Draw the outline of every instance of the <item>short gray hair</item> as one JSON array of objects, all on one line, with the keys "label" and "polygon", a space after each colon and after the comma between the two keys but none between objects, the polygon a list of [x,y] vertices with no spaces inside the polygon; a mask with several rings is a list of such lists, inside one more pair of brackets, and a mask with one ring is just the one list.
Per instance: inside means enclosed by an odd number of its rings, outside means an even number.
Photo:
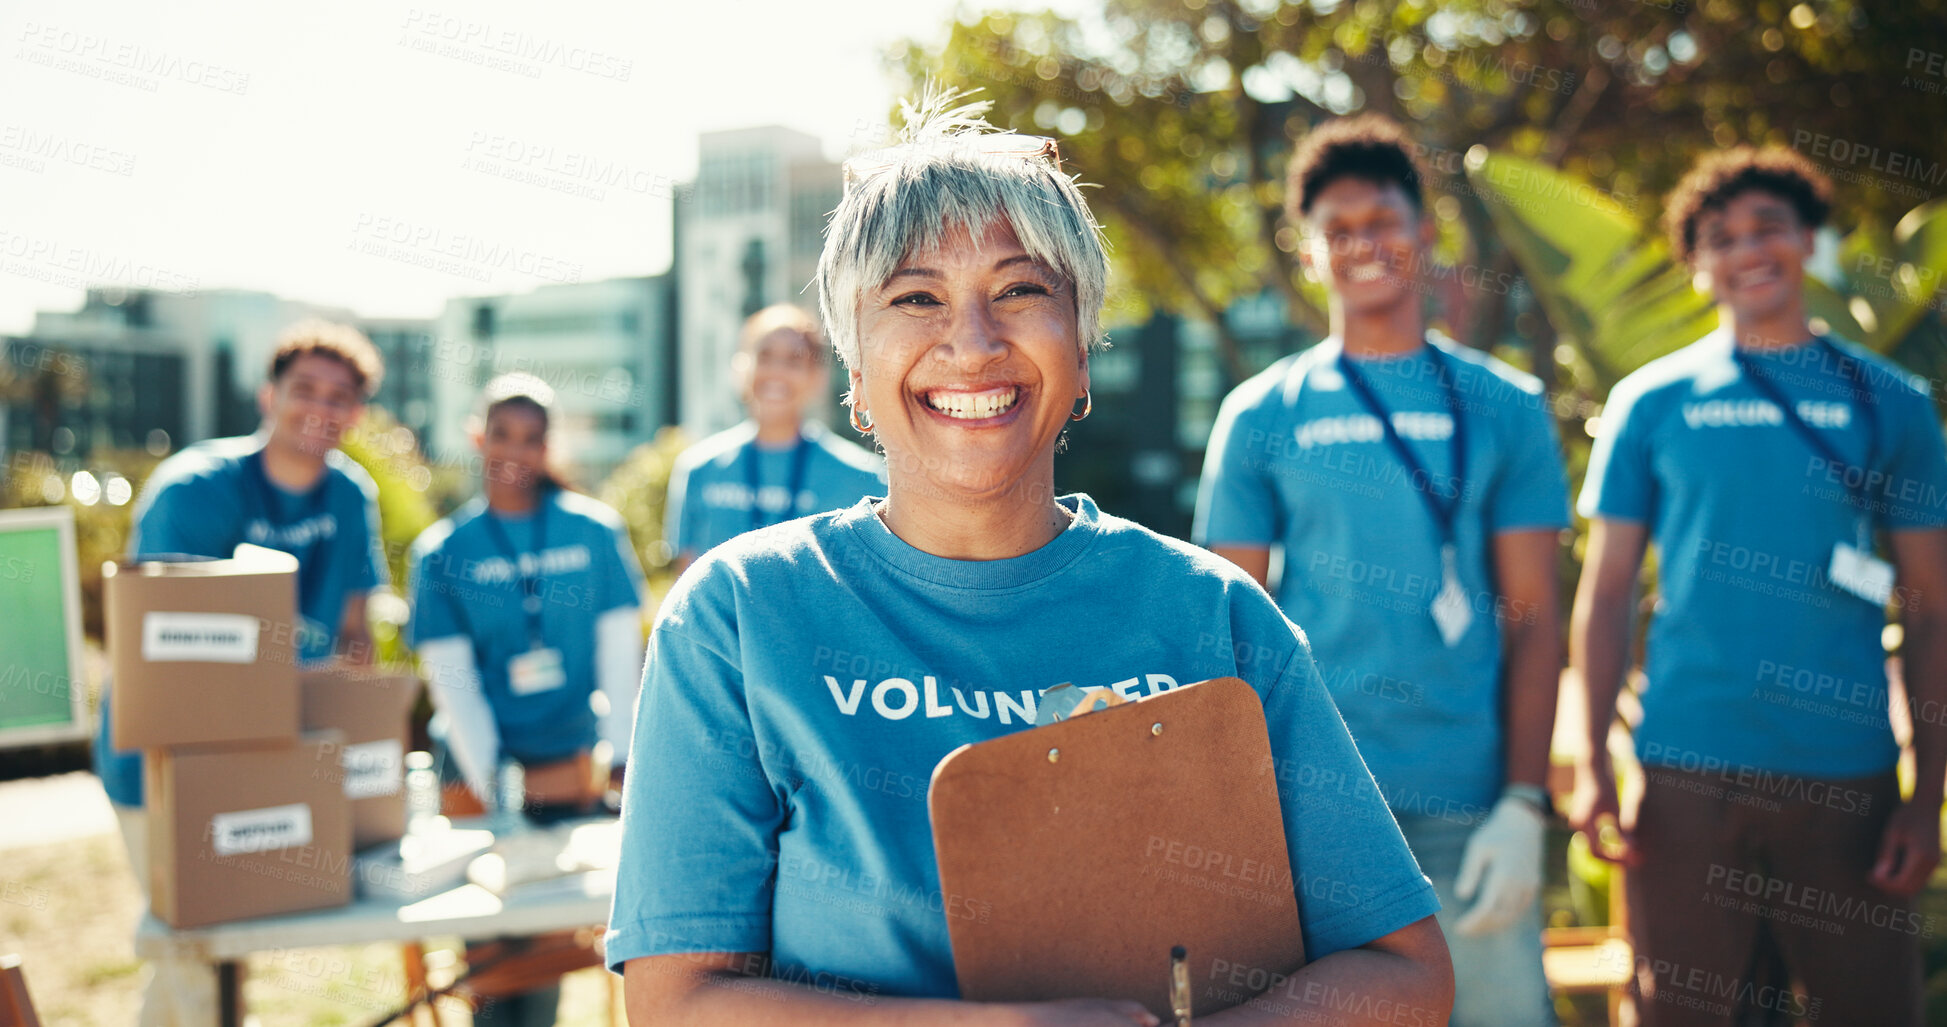
[{"label": "short gray hair", "polygon": [[866,290],[886,282],[909,254],[938,246],[953,227],[977,235],[1000,221],[1009,225],[1029,255],[1049,266],[1074,286],[1080,340],[1085,350],[1104,344],[1100,318],[1107,287],[1107,254],[1102,234],[1073,178],[1063,172],[1052,140],[1001,132],[981,118],[991,105],[984,102],[950,107],[962,95],[929,90],[917,105],[901,103],[908,124],[900,144],[846,161],[844,194],[827,227],[816,279],[821,310],[834,348],[849,369],[859,367],[858,310]]}]

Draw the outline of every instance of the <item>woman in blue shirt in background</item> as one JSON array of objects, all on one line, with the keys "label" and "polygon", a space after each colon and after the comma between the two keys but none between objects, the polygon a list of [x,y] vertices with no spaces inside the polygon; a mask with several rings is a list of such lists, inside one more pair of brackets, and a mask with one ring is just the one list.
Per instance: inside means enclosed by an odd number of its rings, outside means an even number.
[{"label": "woman in blue shirt in background", "polygon": [[854,427],[876,435],[888,458],[887,498],[750,532],[703,555],[664,601],[652,633],[624,809],[622,855],[605,955],[624,974],[631,1021],[639,1023],[1156,1023],[1138,1002],[1097,999],[999,1005],[959,1002],[945,917],[970,911],[941,895],[925,801],[929,774],[955,748],[1031,727],[1040,691],[1062,682],[1137,696],[1232,674],[1254,686],[1265,708],[1309,963],[1277,988],[1276,1003],[1238,1006],[1198,1022],[1272,1022],[1285,1002],[1340,1023],[1410,1009],[1443,1023],[1453,987],[1433,892],[1412,858],[1322,684],[1302,635],[1253,581],[1224,560],[1100,511],[1086,495],[1056,496],[1052,461],[1066,423],[1089,413],[1088,348],[1099,343],[1107,261],[1095,222],[1048,140],[992,134],[976,106],[948,112],[937,99],[913,115],[904,144],[848,163],[846,191],[828,229],[817,282],[833,343],[849,369]]},{"label": "woman in blue shirt in background", "polygon": [[672,468],[665,509],[665,536],[679,573],[704,552],[739,534],[792,518],[843,508],[865,495],[883,495],[883,467],[877,456],[831,432],[807,413],[827,389],[829,360],[816,319],[794,305],[777,304],[754,313],[745,322],[730,370],[748,419],[683,451]]},{"label": "woman in blue shirt in background", "polygon": [[[611,756],[618,774],[628,754],[629,724],[640,679],[642,574],[622,521],[611,508],[569,489],[548,467],[548,441],[554,391],[537,377],[515,373],[494,378],[483,390],[470,432],[481,455],[482,494],[420,535],[412,547],[413,639],[438,714],[432,729],[449,812],[470,813],[499,803],[502,770],[510,761],[522,765],[529,788],[522,805],[588,809],[601,795],[603,765]],[[490,1023],[554,1024],[559,984],[495,1000]],[[535,784],[545,777],[566,785],[538,795]]]},{"label": "woman in blue shirt in background", "polygon": [[[439,717],[434,732],[449,756],[442,771],[465,784],[483,805],[496,799],[494,775],[508,759],[522,764],[531,778],[562,762],[591,760],[599,741],[607,741],[618,768],[627,757],[630,719],[640,679],[642,574],[623,522],[614,510],[565,486],[548,467],[548,441],[553,389],[532,375],[515,373],[489,381],[478,404],[472,434],[482,457],[483,494],[422,533],[412,546],[413,638]],[[591,781],[584,802],[599,797],[598,782]]]}]

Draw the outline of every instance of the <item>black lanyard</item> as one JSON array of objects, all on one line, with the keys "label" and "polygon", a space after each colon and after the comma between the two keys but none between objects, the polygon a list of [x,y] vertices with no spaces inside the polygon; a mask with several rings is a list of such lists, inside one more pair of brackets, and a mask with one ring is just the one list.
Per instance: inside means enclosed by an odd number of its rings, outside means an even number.
[{"label": "black lanyard", "polygon": [[537,495],[533,521],[533,546],[531,566],[523,564],[520,553],[515,549],[503,525],[490,508],[483,513],[488,530],[500,548],[505,551],[519,577],[523,597],[522,604],[527,621],[530,645],[539,647],[542,636],[541,570],[545,545],[545,514],[550,498],[544,492]]},{"label": "black lanyard", "polygon": [[751,505],[751,529],[755,530],[794,517],[798,503],[798,496],[803,487],[810,449],[810,442],[801,432],[792,451],[787,483],[788,496],[783,514],[774,521],[763,509],[759,501],[761,451],[757,446],[754,438],[749,444],[746,459],[746,472],[749,498]]},{"label": "black lanyard", "polygon": [[[255,503],[271,534],[267,542],[280,543],[279,530],[315,518],[325,512],[329,466],[304,498],[303,506],[296,520],[285,520],[280,516],[281,506],[263,463],[263,452],[261,448],[246,460],[244,477],[252,483]],[[321,539],[315,538],[301,546],[270,545],[299,558],[298,588],[300,617],[316,612],[335,617],[337,611],[316,611],[315,606],[321,589],[330,576],[329,568],[317,565],[321,562],[312,558],[313,550]],[[335,632],[336,626],[335,622],[325,625],[326,632]]]},{"label": "black lanyard", "polygon": [[1780,410],[1785,421],[1815,452],[1841,473],[1841,480],[1858,508],[1872,523],[1872,506],[1866,492],[1866,475],[1875,465],[1878,436],[1878,397],[1867,381],[1862,361],[1842,353],[1825,337],[1815,337],[1811,345],[1822,348],[1845,368],[1851,386],[1848,397],[1865,422],[1867,438],[1863,467],[1857,469],[1845,459],[1826,437],[1806,423],[1797,411],[1796,405],[1749,355],[1733,343],[1731,356],[1745,378]]},{"label": "black lanyard", "polygon": [[1455,524],[1463,493],[1466,465],[1465,424],[1458,390],[1439,350],[1429,342],[1423,345],[1438,374],[1452,422],[1450,439],[1453,494],[1449,499],[1437,495],[1432,478],[1410,447],[1398,433],[1389,413],[1356,366],[1341,349],[1337,362],[1340,372],[1361,404],[1379,421],[1385,440],[1409,472],[1409,484],[1421,497],[1440,534],[1443,547],[1454,545]]}]

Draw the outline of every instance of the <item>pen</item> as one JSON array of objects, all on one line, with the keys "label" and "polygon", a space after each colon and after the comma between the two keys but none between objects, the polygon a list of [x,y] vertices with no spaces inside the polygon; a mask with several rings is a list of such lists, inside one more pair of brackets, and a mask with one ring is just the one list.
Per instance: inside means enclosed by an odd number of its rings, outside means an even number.
[{"label": "pen", "polygon": [[1170,989],[1172,1010],[1176,1027],[1191,1027],[1192,1005],[1186,949],[1179,944],[1171,949],[1171,978]]}]

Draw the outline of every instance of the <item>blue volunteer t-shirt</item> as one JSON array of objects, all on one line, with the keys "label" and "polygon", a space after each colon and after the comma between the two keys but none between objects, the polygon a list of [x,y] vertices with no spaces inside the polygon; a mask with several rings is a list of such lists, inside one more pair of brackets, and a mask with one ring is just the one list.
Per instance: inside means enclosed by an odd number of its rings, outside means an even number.
[{"label": "blue volunteer t-shirt", "polygon": [[[1616,385],[1603,412],[1579,506],[1583,515],[1644,524],[1657,548],[1659,596],[1647,642],[1647,684],[1635,746],[1644,762],[1692,768],[1717,765],[1820,778],[1849,778],[1881,772],[1894,764],[1898,753],[1889,725],[1882,608],[1831,583],[1828,572],[1835,542],[1854,543],[1863,513],[1878,532],[1947,526],[1947,453],[1926,384],[1884,358],[1849,342],[1817,343],[1746,356],[1792,403],[1802,420],[1844,459],[1837,465],[1788,424],[1781,409],[1739,370],[1728,335],[1718,331],[1635,372]],[[1847,483],[1864,489],[1856,501]]]},{"label": "blue volunteer t-shirt", "polygon": [[[1399,357],[1356,361],[1359,370],[1425,473],[1419,481],[1386,441],[1381,424],[1339,373],[1340,343],[1334,338],[1275,363],[1228,395],[1214,425],[1199,492],[1193,537],[1200,545],[1283,546],[1284,560],[1278,600],[1286,615],[1305,628],[1326,685],[1394,811],[1419,815],[1471,818],[1490,809],[1502,788],[1501,617],[1522,617],[1495,593],[1491,540],[1502,532],[1566,528],[1569,504],[1555,430],[1540,382],[1479,351],[1431,334],[1429,344]],[[1420,490],[1446,501],[1460,497],[1454,525],[1457,573],[1472,612],[1471,624],[1455,648],[1445,645],[1430,609],[1442,586],[1441,534]],[[1454,423],[1440,376],[1451,375],[1464,421],[1465,481],[1454,480]]]},{"label": "blue volunteer t-shirt", "polygon": [[[290,553],[298,559],[299,660],[311,664],[331,658],[348,598],[384,584],[388,578],[379,530],[376,486],[364,469],[336,449],[327,454],[325,472],[308,493],[290,493],[272,483],[263,472],[259,455],[265,441],[262,434],[205,441],[188,447],[157,465],[137,503],[128,551],[132,560],[154,560],[180,556],[228,558],[239,544],[249,543]],[[110,707],[104,695],[96,745],[97,769],[112,800],[134,806],[142,803],[141,753],[110,750]]]},{"label": "blue volunteer t-shirt", "polygon": [[624,806],[622,854],[606,950],[611,967],[648,954],[768,951],[778,976],[852,993],[957,997],[946,918],[983,915],[979,899],[941,894],[927,809],[928,780],[938,762],[957,747],[1029,728],[1042,690],[1065,681],[1139,697],[1215,677],[1237,675],[1257,689],[1265,709],[1309,958],[1360,945],[1431,915],[1438,906],[1323,688],[1302,635],[1246,575],[1212,555],[1101,512],[1086,495],[1063,497],[1075,520],[1047,546],[1017,558],[982,562],[945,559],[915,550],[886,529],[870,502],[754,532],[713,551],[676,584],[652,632]]},{"label": "blue volunteer t-shirt", "polygon": [[[793,498],[791,485],[799,458],[793,446],[770,450],[755,445],[756,425],[747,421],[709,437],[683,452],[672,469],[665,508],[665,537],[673,552],[699,555],[740,534],[779,521],[847,507],[864,496],[885,496],[883,463],[878,456],[838,436],[813,420],[801,426],[802,463],[801,480]],[[754,461],[756,488],[751,488]]]},{"label": "blue volunteer t-shirt", "polygon": [[[642,604],[643,579],[622,519],[608,506],[572,491],[549,490],[533,514],[517,517],[493,514],[479,497],[421,534],[411,547],[413,612],[410,633],[413,645],[455,636],[469,639],[486,698],[493,713],[503,752],[525,764],[564,759],[595,744],[599,723],[589,699],[596,690],[596,621],[605,611]],[[509,660],[531,648],[535,639],[562,653],[561,685],[519,694],[510,679]],[[536,608],[529,612],[522,569],[535,583]]]}]

